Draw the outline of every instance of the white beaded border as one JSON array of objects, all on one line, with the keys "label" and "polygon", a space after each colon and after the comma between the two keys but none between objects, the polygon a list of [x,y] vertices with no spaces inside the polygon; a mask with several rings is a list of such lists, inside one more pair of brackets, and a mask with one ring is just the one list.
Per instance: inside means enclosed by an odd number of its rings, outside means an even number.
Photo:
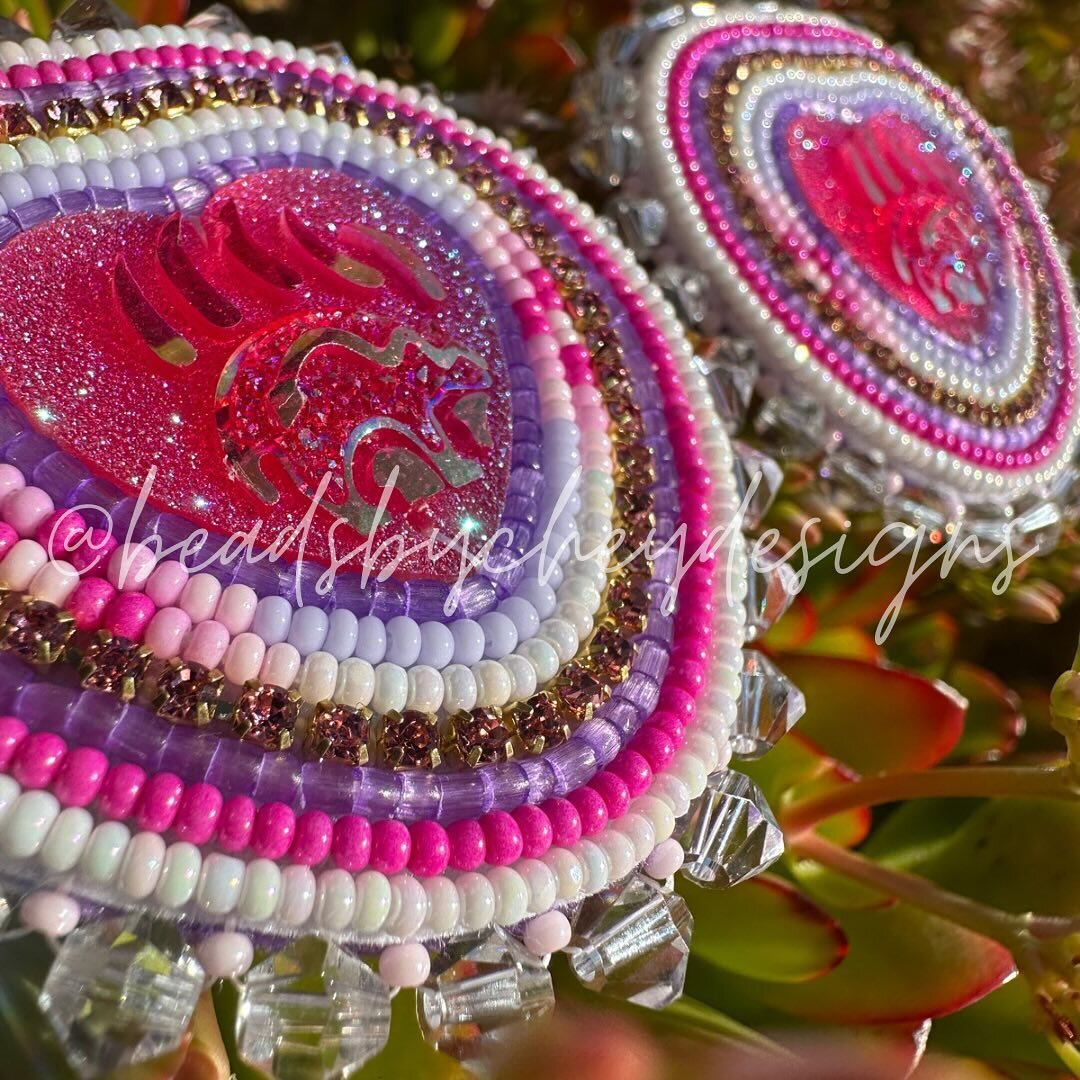
[{"label": "white beaded border", "polygon": [[[969,495],[991,501],[1007,500],[1024,490],[1049,487],[1059,472],[1070,463],[1080,439],[1080,386],[1076,392],[1070,432],[1050,460],[1033,469],[1004,471],[980,467],[957,457],[886,420],[878,410],[855,395],[825,371],[808,361],[804,346],[770,318],[770,313],[744,290],[737,267],[711,239],[710,230],[681,171],[667,118],[667,92],[671,69],[685,45],[700,34],[725,25],[782,22],[815,26],[830,26],[862,32],[839,18],[793,11],[731,7],[706,17],[695,17],[658,37],[647,58],[643,82],[652,91],[642,95],[637,117],[649,152],[655,156],[653,175],[665,204],[672,210],[672,222],[686,248],[697,253],[696,262],[710,273],[727,303],[740,312],[743,324],[766,353],[783,357],[782,371],[856,430],[861,437],[902,462],[920,476],[944,481]],[[1048,233],[1049,223],[1026,179],[1013,167],[1013,180],[1025,190],[1057,274],[1070,281],[1061,253]],[[1068,306],[1066,321],[1075,356],[1080,354],[1080,323],[1074,303],[1066,291],[1063,302]],[[945,84],[913,61],[916,71],[939,87]],[[885,42],[871,38],[876,48],[885,48]]]}]

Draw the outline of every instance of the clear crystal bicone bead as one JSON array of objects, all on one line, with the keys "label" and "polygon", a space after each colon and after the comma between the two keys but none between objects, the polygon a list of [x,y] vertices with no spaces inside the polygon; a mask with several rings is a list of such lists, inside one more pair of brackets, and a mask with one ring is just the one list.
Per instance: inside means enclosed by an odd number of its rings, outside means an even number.
[{"label": "clear crystal bicone bead", "polygon": [[708,887],[727,888],[760,873],[780,857],[784,849],[783,835],[762,792],[754,782],[741,773],[725,770],[710,775],[705,792],[691,805],[690,818],[682,840],[686,856],[681,872],[693,882]]},{"label": "clear crystal bicone bead", "polygon": [[746,421],[759,373],[759,368],[752,345],[747,340],[719,334],[700,347],[694,362],[705,378],[717,413],[729,434],[739,430]]},{"label": "clear crystal bicone bead", "polygon": [[389,1036],[391,1011],[389,989],[363,961],[344,952],[339,946],[311,936],[300,940],[275,953],[249,971],[242,984],[237,1019],[237,1044],[241,1059],[281,1080],[341,1080],[382,1050]]},{"label": "clear crystal bicone bead", "polygon": [[132,16],[109,0],[76,0],[54,19],[52,25],[52,32],[69,39],[85,35],[90,35],[105,30],[123,30],[134,29],[136,24]]},{"label": "clear crystal bicone bead", "polygon": [[605,204],[605,211],[617,225],[624,240],[637,255],[643,255],[662,241],[667,222],[667,213],[663,203],[656,198],[636,198],[618,194]]},{"label": "clear crystal bicone bead", "polygon": [[761,554],[751,557],[748,571],[746,605],[747,617],[747,640],[755,641],[767,632],[789,608],[799,591],[799,576],[787,561],[779,561],[768,555]]},{"label": "clear crystal bicone bead", "polygon": [[705,273],[672,263],[658,267],[652,274],[653,283],[660,288],[665,298],[672,304],[681,320],[691,326],[697,326],[705,321],[709,306],[710,280]]},{"label": "clear crystal bicone bead", "polygon": [[643,143],[640,135],[635,128],[625,123],[615,122],[590,126],[570,151],[570,163],[580,175],[608,188],[616,187],[638,168],[643,150]]},{"label": "clear crystal bicone bead", "polygon": [[889,467],[885,454],[877,450],[859,450],[845,446],[829,454],[820,465],[821,478],[857,510],[876,510],[888,499],[895,497],[903,489],[903,476]]},{"label": "clear crystal bicone bead", "polygon": [[216,32],[222,34],[243,34],[250,35],[251,31],[233,10],[223,3],[213,3],[186,21],[185,27],[201,30],[206,33]]},{"label": "clear crystal bicone bead", "polygon": [[417,993],[417,1015],[424,1037],[439,1051],[464,1061],[483,1059],[519,1032],[521,1024],[549,1013],[554,1008],[555,1000],[551,977],[544,963],[504,930],[497,929],[479,941],[474,939],[452,945],[437,964],[439,969]]},{"label": "clear crystal bicone bead", "polygon": [[591,121],[629,119],[633,117],[638,90],[637,83],[627,70],[612,66],[600,66],[587,71],[576,78],[572,89],[572,101],[581,116]]},{"label": "clear crystal bicone bead", "polygon": [[922,489],[909,486],[897,495],[887,498],[883,507],[884,520],[888,523],[906,525],[914,533],[921,528],[936,540],[941,539],[943,534],[951,534],[964,519],[965,506],[958,496],[948,490]]},{"label": "clear crystal bicone bead", "polygon": [[60,946],[39,996],[39,1005],[54,1030],[73,1069],[81,1076],[96,1076],[160,1057],[178,1046],[191,1021],[204,984],[204,971],[173,925],[146,916],[130,916],[83,925],[67,937]]},{"label": "clear crystal bicone bead", "polygon": [[753,426],[756,433],[766,439],[786,456],[813,457],[829,446],[826,437],[826,414],[823,406],[814,400],[807,398],[776,395],[767,399],[755,416]]},{"label": "clear crystal bicone bead", "polygon": [[693,920],[683,898],[637,872],[620,884],[585,900],[578,914],[570,947],[570,963],[575,974],[586,987],[644,1006],[660,1010],[681,997],[689,954]]},{"label": "clear crystal bicone bead", "polygon": [[741,524],[744,529],[754,530],[759,525],[775,500],[783,481],[783,468],[774,458],[760,450],[738,440],[733,440],[732,444],[736,490],[742,511]]},{"label": "clear crystal bicone bead", "polygon": [[[735,725],[731,734],[732,755],[744,759],[754,759],[762,756],[795,726],[806,710],[805,696],[776,666],[770,659],[758,651],[747,648],[744,652],[741,676],[741,691],[737,705]],[[751,610],[749,617],[751,623],[755,615]]]}]

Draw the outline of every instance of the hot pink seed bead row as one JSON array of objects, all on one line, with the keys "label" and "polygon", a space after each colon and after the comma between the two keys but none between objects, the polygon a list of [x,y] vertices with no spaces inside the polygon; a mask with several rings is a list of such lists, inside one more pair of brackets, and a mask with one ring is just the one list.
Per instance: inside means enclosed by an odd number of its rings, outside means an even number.
[{"label": "hot pink seed bead row", "polygon": [[[86,82],[131,70],[137,67],[162,68],[177,68],[219,65],[223,63],[257,67],[274,73],[289,72],[301,75],[308,75],[308,67],[296,61],[286,62],[279,57],[269,57],[257,50],[219,49],[215,47],[186,44],[178,47],[166,45],[118,51],[108,54],[95,54],[85,58],[69,58],[62,61],[42,61],[35,65],[17,64],[0,73],[0,88],[24,89],[32,86],[61,84],[67,82]],[[339,89],[338,78],[350,82],[345,76],[328,76]]]},{"label": "hot pink seed bead row", "polygon": [[567,799],[551,799],[541,807],[521,806],[512,813],[493,811],[476,820],[459,821],[446,828],[434,821],[420,821],[408,826],[394,819],[374,823],[353,814],[334,820],[320,810],[296,813],[283,803],[257,804],[245,796],[226,800],[214,785],[203,782],[185,786],[178,776],[166,772],[150,775],[131,763],[110,764],[104,752],[88,747],[70,748],[61,736],[45,732],[32,733],[16,717],[0,717],[0,772],[7,772],[26,789],[48,789],[63,806],[84,807],[94,804],[102,818],[132,822],[141,830],[156,833],[173,832],[177,838],[200,846],[213,842],[226,853],[249,851],[258,857],[316,866],[330,857],[340,868],[355,872],[368,867],[390,875],[407,869],[420,878],[440,875],[448,869],[471,871],[482,865],[508,866],[522,857],[539,858],[554,845],[565,847],[601,831],[610,818],[602,795],[584,788]]},{"label": "hot pink seed bead row", "polygon": [[[771,274],[744,249],[737,231],[710,192],[710,179],[695,164],[697,158],[691,114],[693,82],[698,67],[715,47],[745,37],[759,39],[765,27],[735,25],[705,33],[680,54],[672,70],[668,103],[672,134],[685,177],[697,196],[697,205],[742,275],[767,302],[773,319],[781,321],[792,336],[804,344],[853,391],[871,401],[912,434],[977,463],[1002,470],[1027,469],[1051,457],[1068,435],[1075,400],[1075,379],[1065,384],[1055,408],[1055,418],[1032,447],[1022,451],[1004,450],[969,445],[956,434],[928,424],[916,411],[895,404],[887,387],[877,386],[854,370],[790,307],[777,306]],[[981,140],[983,148],[1014,181],[1021,198],[1027,199],[1030,218],[1038,224],[1040,242],[1046,250],[1050,244],[1042,222],[1043,216],[1030,202],[1020,172],[982,120],[947,87],[928,80],[920,69],[886,47],[881,53],[882,63],[910,74],[930,96],[946,103],[950,111],[959,113]],[[866,45],[867,38],[836,27],[820,26],[774,25],[768,29],[773,35],[808,40],[828,38],[844,43]],[[1063,341],[1070,341],[1072,332],[1064,309],[1056,313]],[[1056,279],[1054,287],[1068,289],[1068,284]],[[1053,269],[1056,260],[1047,259]]]}]

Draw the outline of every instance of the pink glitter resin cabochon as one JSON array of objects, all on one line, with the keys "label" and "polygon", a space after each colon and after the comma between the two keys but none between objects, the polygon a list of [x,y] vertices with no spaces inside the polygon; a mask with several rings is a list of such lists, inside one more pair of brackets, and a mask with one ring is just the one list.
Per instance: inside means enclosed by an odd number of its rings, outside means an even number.
[{"label": "pink glitter resin cabochon", "polygon": [[[510,452],[510,390],[496,320],[462,259],[456,238],[374,186],[324,171],[274,170],[236,180],[216,193],[198,218],[162,217],[119,210],[89,213],[45,223],[16,237],[0,252],[0,376],[5,390],[42,432],[123,489],[137,491],[156,468],[150,503],[226,536],[263,524],[259,535],[265,545],[302,521],[317,496],[319,505],[307,536],[306,557],[340,560],[368,535],[385,484],[397,476],[375,543],[391,531],[412,548],[439,527],[470,520],[486,535],[497,527],[508,481]],[[438,575],[423,552],[398,564],[397,573]]]},{"label": "pink glitter resin cabochon", "polygon": [[971,344],[986,330],[989,283],[985,259],[991,245],[962,174],[947,164],[940,155],[925,152],[929,135],[919,125],[891,110],[856,124],[831,117],[799,115],[788,122],[787,150],[798,185],[816,216],[857,263],[898,302],[955,338]]}]

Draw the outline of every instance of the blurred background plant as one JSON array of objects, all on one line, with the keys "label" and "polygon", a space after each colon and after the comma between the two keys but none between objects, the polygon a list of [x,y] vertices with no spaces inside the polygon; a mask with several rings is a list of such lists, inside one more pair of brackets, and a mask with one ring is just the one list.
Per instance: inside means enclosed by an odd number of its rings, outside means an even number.
[{"label": "blurred background plant", "polygon": [[[788,853],[770,872],[725,892],[680,885],[697,919],[686,995],[674,1008],[654,1014],[592,996],[555,964],[561,1006],[555,1025],[517,1050],[504,1075],[543,1074],[636,1080],[696,1070],[751,1079],[790,1075],[868,1080],[903,1076],[1029,1080],[1080,1073],[1080,683],[1076,659],[1080,537],[1067,525],[1056,554],[1028,562],[1003,598],[989,594],[989,572],[956,572],[948,582],[920,579],[884,646],[874,643],[873,629],[902,583],[907,559],[845,577],[820,567],[790,609],[758,645],[804,691],[808,711],[793,734],[748,771],[767,794],[786,834]],[[629,14],[630,0],[431,0],[343,5],[335,0],[239,0],[232,6],[252,31],[308,44],[339,40],[360,64],[397,80],[435,85],[464,112],[512,137],[536,142],[552,171],[577,184],[564,159],[574,112],[570,84],[601,31]],[[1049,211],[1063,239],[1080,248],[1080,4],[1069,0],[829,0],[824,6],[864,21],[960,85],[993,122],[1008,127],[1025,170],[1049,189]],[[808,535],[817,544],[848,532],[853,553],[881,524],[845,514],[793,463],[765,523],[795,541],[810,517],[821,518]],[[139,1076],[228,1076],[231,997],[227,986],[200,1012],[188,1050]],[[362,1076],[462,1076],[461,1066],[425,1047],[410,1017],[411,994],[397,997],[391,1045]],[[0,1001],[9,1032],[3,1043],[28,1076],[54,1075],[49,1054],[19,1038],[29,1005],[14,992]],[[175,0],[121,0],[136,22],[181,21],[206,5]],[[0,14],[46,34],[52,17],[48,0],[0,0]]]}]

